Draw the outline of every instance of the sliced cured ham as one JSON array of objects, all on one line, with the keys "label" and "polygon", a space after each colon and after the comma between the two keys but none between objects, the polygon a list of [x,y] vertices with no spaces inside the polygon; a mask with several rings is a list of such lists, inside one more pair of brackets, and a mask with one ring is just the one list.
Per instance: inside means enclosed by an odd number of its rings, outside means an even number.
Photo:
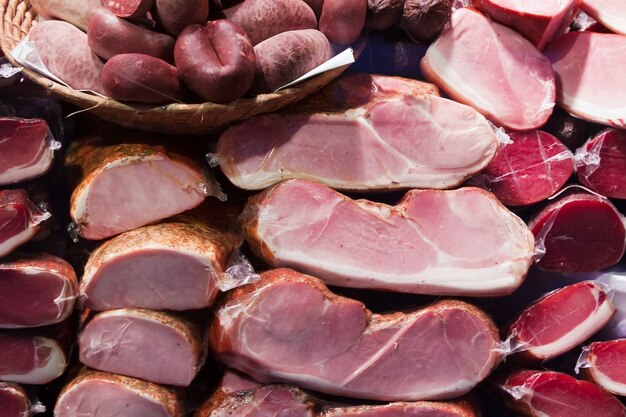
[{"label": "sliced cured ham", "polygon": [[25,391],[17,384],[12,383],[0,382],[0,404],[2,405],[0,408],[0,417],[31,417],[31,403]]},{"label": "sliced cured ham", "polygon": [[44,254],[36,256],[7,259],[0,262],[0,328],[35,327],[58,323],[69,317],[73,310],[78,289],[78,283],[76,275],[71,265],[62,259],[48,254]]},{"label": "sliced cured ham", "polygon": [[510,212],[491,194],[479,188],[467,187],[452,191],[430,190],[410,190],[396,207],[363,200],[352,200],[323,185],[303,180],[287,180],[250,199],[243,213],[244,231],[253,251],[271,265],[292,267],[320,277],[329,285],[391,290],[402,292],[444,295],[471,295],[480,296],[508,294],[520,285],[531,263],[534,252],[534,241],[526,225],[516,216]]},{"label": "sliced cured ham", "polygon": [[508,143],[499,149],[495,157],[482,172],[479,178],[480,182],[502,202],[508,206],[525,206],[545,200],[559,190],[567,181],[574,171],[574,154],[554,136],[542,131],[525,132],[508,134],[513,143]]},{"label": "sliced cured ham", "polygon": [[590,16],[612,31],[621,34],[626,34],[626,10],[623,3],[619,0],[582,0],[581,5],[582,10]]},{"label": "sliced cured ham", "polygon": [[[219,139],[216,156],[222,162],[220,167],[230,181],[240,188],[259,190],[275,184],[285,179],[296,178],[316,180],[336,189],[365,191],[416,188],[450,188],[460,185],[465,179],[483,169],[493,157],[498,146],[498,139],[486,119],[471,107],[432,95],[409,96],[404,93],[389,93],[384,88],[376,89],[376,84],[367,84],[364,93],[356,88],[348,100],[354,103],[367,102],[343,112],[321,112],[314,103],[323,99],[318,97],[302,111],[255,117],[228,129]],[[333,97],[340,99],[340,94]]]},{"label": "sliced cured ham", "polygon": [[107,372],[130,376],[161,384],[180,386],[188,386],[197,374],[204,362],[206,353],[200,328],[197,324],[178,316],[169,313],[142,309],[118,309],[99,313],[89,320],[80,333],[78,339],[80,361],[88,367]]},{"label": "sliced cured ham", "polygon": [[238,232],[224,231],[199,222],[181,220],[146,226],[121,234],[106,242],[93,252],[87,261],[80,288],[81,300],[84,306],[98,311],[116,308],[139,307],[152,309],[189,310],[210,307],[218,293],[219,282],[223,277],[232,254],[240,245],[243,239]]},{"label": "sliced cured ham", "polygon": [[472,5],[496,21],[514,29],[528,39],[540,50],[544,48],[547,43],[565,31],[574,19],[579,9],[580,0],[558,0],[536,1],[501,0],[474,0]]},{"label": "sliced cured ham", "polygon": [[227,293],[216,311],[216,318],[209,333],[211,346],[218,359],[227,365],[246,373],[261,382],[284,382],[330,394],[383,401],[412,401],[456,398],[466,393],[487,376],[500,361],[498,331],[491,319],[474,306],[458,301],[442,301],[416,311],[383,315],[371,314],[362,303],[332,294],[319,279],[288,269],[277,269],[263,273],[260,280]]},{"label": "sliced cured ham", "polygon": [[511,342],[514,349],[526,358],[534,360],[548,360],[572,349],[598,331],[610,320],[616,310],[603,286],[592,281],[586,281],[558,289],[546,295],[522,311],[510,327]]},{"label": "sliced cured ham", "polygon": [[563,272],[588,272],[600,270],[613,266],[621,259],[626,247],[626,230],[623,217],[609,200],[600,196],[583,192],[577,192],[560,198],[549,204],[528,223],[537,241],[538,254],[537,265],[544,270]]},{"label": "sliced cured ham", "polygon": [[74,174],[76,185],[70,199],[70,215],[78,227],[78,233],[85,239],[100,240],[180,213],[200,205],[207,195],[215,195],[218,191],[217,185],[204,173],[199,165],[187,158],[169,152],[162,146],[142,142],[148,139],[132,131],[120,131],[114,141],[111,133],[95,133],[72,143],[65,162],[70,174]]},{"label": "sliced cured ham", "polygon": [[511,373],[499,386],[506,396],[508,406],[513,410],[527,417],[545,416],[550,417],[578,417],[582,415],[609,417],[626,417],[626,410],[619,400],[595,384],[587,381],[580,381],[564,373],[547,371],[519,370]]},{"label": "sliced cured ham", "polygon": [[610,198],[626,199],[626,185],[623,180],[626,175],[626,131],[618,129],[607,129],[590,138],[582,147],[577,150],[576,159],[576,166],[578,177],[581,183],[596,192]]},{"label": "sliced cured ham", "polygon": [[74,417],[79,416],[102,417],[114,417],[125,416],[138,417],[142,416],[161,417],[182,417],[184,412],[184,404],[179,393],[173,389],[139,379],[118,375],[83,369],[78,376],[69,382],[63,389],[58,398],[54,410],[54,417]]},{"label": "sliced cured ham", "polygon": [[54,156],[54,140],[46,122],[41,119],[29,119],[6,117],[0,117],[0,153],[2,157],[0,161],[0,185],[11,184],[41,176],[47,172],[52,164]]},{"label": "sliced cured ham", "polygon": [[622,74],[626,72],[626,59],[624,54],[614,52],[626,49],[626,37],[622,35],[591,32],[569,32],[557,38],[546,47],[543,53],[551,62],[556,75],[557,85],[557,103],[570,113],[585,120],[619,128],[626,128],[626,91]]},{"label": "sliced cured ham", "polygon": [[548,119],[553,109],[555,100],[555,85],[554,74],[549,61],[527,40],[512,29],[492,21],[474,9],[460,8],[452,14],[450,24],[430,47],[421,62],[421,69],[426,78],[438,86],[447,94],[456,100],[471,105],[497,125],[513,130],[528,130],[540,128]]},{"label": "sliced cured ham", "polygon": [[0,190],[0,257],[7,255],[19,246],[27,242],[37,234],[41,228],[41,223],[49,218],[50,214],[42,210],[33,203],[29,198],[27,191],[20,189],[9,189],[5,190]]},{"label": "sliced cured ham", "polygon": [[583,352],[579,360],[578,366],[583,368],[584,375],[603,388],[614,394],[622,396],[626,396],[626,376],[624,372],[626,365],[626,339],[620,339],[616,340],[595,342],[583,348]]},{"label": "sliced cured ham", "polygon": [[388,415],[400,417],[422,416],[435,417],[474,417],[479,415],[468,402],[398,402],[382,405],[345,406],[323,402],[307,394],[295,386],[281,385],[264,385],[250,386],[240,390],[233,390],[223,384],[218,389],[195,413],[193,417],[258,417],[275,415],[285,413],[287,409],[290,417],[373,417],[383,415]]}]

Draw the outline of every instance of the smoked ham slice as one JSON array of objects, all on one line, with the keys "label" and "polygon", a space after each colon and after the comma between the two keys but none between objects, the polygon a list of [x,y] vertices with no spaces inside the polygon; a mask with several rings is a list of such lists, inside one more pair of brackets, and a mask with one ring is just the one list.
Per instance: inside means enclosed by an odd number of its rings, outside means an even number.
[{"label": "smoked ham slice", "polygon": [[139,228],[122,234],[106,242],[93,252],[86,263],[80,289],[81,301],[84,306],[98,311],[116,308],[139,307],[152,309],[187,310],[206,308],[212,304],[218,293],[218,285],[226,270],[230,257],[244,240],[238,232],[224,231],[199,222],[177,220]]},{"label": "smoked ham slice", "polygon": [[35,236],[41,230],[41,223],[49,218],[50,214],[42,210],[30,200],[27,191],[20,189],[7,189],[5,190],[0,190],[0,257],[7,255],[19,246],[25,243]]},{"label": "smoked ham slice", "polygon": [[626,37],[622,35],[592,32],[569,32],[557,38],[546,47],[543,53],[551,62],[556,75],[557,87],[557,103],[573,115],[588,121],[626,129],[626,90],[622,74],[626,73],[626,55],[614,51],[626,50]]},{"label": "smoked ham slice", "polygon": [[579,360],[578,367],[582,368],[584,375],[600,386],[608,391],[621,396],[626,396],[626,375],[623,370],[626,369],[626,339],[620,339],[616,340],[595,342],[583,348],[583,352]]},{"label": "smoked ham slice", "polygon": [[626,131],[612,128],[604,130],[588,140],[576,153],[576,168],[579,181],[587,187],[598,193],[610,198],[626,199],[626,182],[622,180],[626,177]]},{"label": "smoked ham slice", "polygon": [[620,0],[582,0],[581,5],[583,11],[606,27],[615,33],[626,34],[626,8],[624,8],[624,3]]},{"label": "smoked ham slice", "polygon": [[61,392],[54,408],[54,417],[74,417],[79,416],[102,417],[139,416],[162,417],[182,417],[184,412],[184,405],[180,393],[171,388],[166,387],[139,379],[118,375],[83,369],[78,376],[68,383]]},{"label": "smoked ham slice", "polygon": [[491,319],[475,307],[460,301],[445,300],[412,312],[381,315],[370,313],[362,303],[335,295],[318,279],[289,269],[278,269],[263,273],[260,280],[227,293],[219,305],[210,333],[211,347],[217,358],[225,364],[246,373],[261,382],[284,382],[330,394],[383,401],[412,401],[456,398],[466,393],[487,376],[500,361],[498,331]]},{"label": "smoked ham slice", "polygon": [[24,389],[17,384],[4,382],[0,382],[0,417],[31,417],[32,414],[30,401]]},{"label": "smoked ham slice", "polygon": [[48,254],[43,254],[38,256],[24,257],[17,257],[13,259],[5,259],[0,262],[0,328],[14,328],[43,326],[60,322],[66,319],[73,311],[78,288],[78,283],[76,275],[71,265],[62,259]]},{"label": "smoked ham slice", "polygon": [[560,288],[546,295],[524,310],[510,327],[511,341],[513,348],[526,358],[533,360],[548,360],[572,349],[602,328],[611,318],[616,310],[603,286],[592,281],[586,281]]},{"label": "smoked ham slice", "polygon": [[303,180],[288,180],[250,198],[243,214],[244,230],[253,251],[271,265],[291,267],[320,277],[329,285],[391,290],[402,292],[444,295],[501,295],[510,293],[520,285],[531,263],[534,252],[534,241],[526,225],[516,216],[510,212],[491,194],[479,188],[467,187],[452,191],[430,190],[410,190],[396,206],[351,199],[323,185]]},{"label": "smoked ham slice", "polygon": [[0,156],[0,185],[10,184],[34,178],[45,174],[52,165],[54,154],[54,140],[46,122],[41,119],[29,119],[6,117],[0,117]]},{"label": "smoked ham slice", "polygon": [[555,99],[555,87],[554,74],[549,61],[527,40],[512,29],[492,21],[474,9],[460,8],[452,14],[450,24],[430,47],[421,62],[421,68],[426,78],[438,86],[447,94],[454,99],[472,106],[497,125],[512,130],[529,130],[541,127],[548,119],[553,110]]}]

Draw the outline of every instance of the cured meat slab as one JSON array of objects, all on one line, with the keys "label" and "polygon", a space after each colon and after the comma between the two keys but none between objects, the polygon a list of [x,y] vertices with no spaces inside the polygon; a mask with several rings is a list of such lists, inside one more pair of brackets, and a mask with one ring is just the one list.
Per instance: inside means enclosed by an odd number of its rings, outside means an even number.
[{"label": "cured meat slab", "polygon": [[540,128],[548,119],[553,110],[555,99],[555,85],[554,74],[549,61],[527,40],[515,31],[498,23],[493,22],[476,10],[469,8],[460,8],[452,14],[450,24],[430,47],[421,62],[421,69],[426,78],[438,86],[447,94],[454,99],[472,106],[497,125],[512,130],[528,130]]},{"label": "cured meat slab", "polygon": [[37,234],[41,227],[41,223],[50,217],[49,213],[45,212],[35,205],[29,198],[27,191],[22,189],[6,189],[0,191],[0,257],[7,255],[19,246],[27,242]]},{"label": "cured meat slab", "polygon": [[[557,38],[546,47],[543,53],[551,62],[556,75],[557,85],[557,103],[570,113],[585,120],[619,128],[626,128],[626,89],[623,75],[626,71],[626,55],[614,52],[626,49],[626,38],[622,35],[583,31],[585,32],[569,32]],[[579,65],[583,60],[586,65]]]},{"label": "cured meat slab", "polygon": [[54,409],[54,417],[74,417],[78,416],[103,417],[128,416],[175,417],[182,417],[184,410],[183,402],[179,393],[173,389],[139,379],[118,375],[83,369],[78,376],[69,382],[61,391]]},{"label": "cured meat slab", "polygon": [[626,339],[595,342],[583,348],[583,352],[579,360],[578,366],[581,367],[586,377],[608,391],[621,396],[626,396],[626,376],[624,372],[626,365]]},{"label": "cured meat slab", "polygon": [[596,192],[610,198],[626,199],[626,185],[623,180],[626,175],[626,132],[620,129],[610,129],[604,130],[588,140],[576,153],[576,168],[579,180],[582,184]]},{"label": "cured meat slab", "polygon": [[43,254],[38,256],[24,257],[14,257],[14,259],[3,259],[0,263],[0,328],[35,327],[58,323],[64,320],[72,313],[78,289],[78,281],[74,270],[71,265],[62,259],[48,254]]},{"label": "cured meat slab", "polygon": [[526,358],[533,360],[548,360],[574,348],[598,331],[610,320],[616,310],[604,286],[592,281],[587,281],[565,286],[546,295],[522,311],[510,327],[511,342],[514,349]]},{"label": "cured meat slab", "polygon": [[12,383],[0,382],[0,408],[0,417],[29,417],[32,415],[31,410],[31,403],[25,391],[17,384]]},{"label": "cured meat slab", "polygon": [[531,263],[534,252],[533,238],[525,224],[507,209],[491,194],[479,188],[467,187],[452,191],[430,190],[410,190],[395,207],[363,200],[352,200],[323,185],[303,180],[288,180],[250,198],[242,216],[246,237],[254,252],[271,265],[290,267],[318,276],[330,285],[390,290],[402,292],[443,295],[471,295],[480,296],[509,294],[520,285]]},{"label": "cured meat slab", "polygon": [[523,369],[512,372],[500,385],[500,389],[504,392],[507,399],[508,406],[515,411],[527,417],[543,416],[552,417],[578,417],[582,415],[610,417],[626,417],[626,410],[620,401],[609,393],[593,383],[586,381],[580,381],[566,374],[557,372],[528,370]]},{"label": "cured meat slab", "polygon": [[623,3],[619,0],[582,0],[581,7],[587,14],[615,33],[626,34],[626,10]]},{"label": "cured meat slab", "polygon": [[103,244],[93,252],[86,263],[80,289],[81,301],[84,306],[98,311],[116,308],[139,307],[152,309],[187,310],[206,308],[212,304],[218,293],[218,283],[222,278],[232,253],[239,247],[244,238],[237,232],[221,230],[200,222],[180,220],[142,227],[119,235]]},{"label": "cured meat slab", "polygon": [[258,190],[271,186],[285,179],[296,178],[315,180],[337,189],[367,191],[419,188],[447,189],[460,185],[465,179],[483,169],[493,157],[498,147],[498,139],[486,119],[471,107],[434,95],[410,96],[404,94],[386,95],[384,91],[379,93],[382,98],[370,99],[366,105],[341,112],[323,112],[312,106],[305,111],[260,116],[250,119],[228,129],[219,139],[216,156],[221,162],[220,167],[231,182],[240,188]]},{"label": "cured meat slab", "polygon": [[498,331],[491,319],[474,306],[460,301],[445,300],[412,312],[380,315],[370,313],[362,303],[335,295],[318,279],[289,269],[266,271],[256,283],[238,288],[226,294],[219,305],[209,338],[213,352],[220,361],[265,383],[284,382],[330,394],[382,401],[412,401],[456,398],[465,394],[488,375],[500,360]]},{"label": "cured meat slab", "polygon": [[99,313],[89,320],[78,336],[79,360],[88,367],[99,370],[143,379],[155,383],[179,386],[188,386],[197,374],[204,362],[206,353],[200,328],[197,324],[178,316],[164,312],[140,309],[118,309]]},{"label": "cured meat slab", "polygon": [[46,122],[41,119],[28,119],[9,117],[0,117],[0,156],[0,185],[11,184],[41,176],[47,172],[51,166],[54,158],[54,140]]}]

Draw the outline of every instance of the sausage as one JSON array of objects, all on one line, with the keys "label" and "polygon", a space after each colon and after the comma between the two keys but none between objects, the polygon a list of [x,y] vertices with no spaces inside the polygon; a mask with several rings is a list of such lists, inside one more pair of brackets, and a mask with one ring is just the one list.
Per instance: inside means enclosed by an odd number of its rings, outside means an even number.
[{"label": "sausage", "polygon": [[186,27],[192,24],[202,24],[207,21],[209,13],[209,4],[208,0],[155,0],[156,13],[161,26],[168,32],[172,34],[177,35],[183,31]]},{"label": "sausage", "polygon": [[341,45],[346,45],[356,41],[364,26],[367,8],[367,0],[324,0],[322,11],[319,22],[319,30],[326,35],[330,42]]},{"label": "sausage", "polygon": [[102,0],[31,0],[30,2],[38,14],[46,19],[52,19],[54,18],[66,21],[85,31],[86,31],[90,19],[95,12],[102,7]]},{"label": "sausage", "polygon": [[115,55],[129,53],[140,53],[156,57],[168,62],[173,62],[173,53],[175,40],[172,36],[147,29],[134,24],[117,16],[105,9],[100,9],[90,20],[87,32],[89,45],[96,54],[106,60],[110,59]]},{"label": "sausage", "polygon": [[135,18],[144,16],[153,6],[154,0],[102,0],[103,6],[117,16],[123,18]]}]

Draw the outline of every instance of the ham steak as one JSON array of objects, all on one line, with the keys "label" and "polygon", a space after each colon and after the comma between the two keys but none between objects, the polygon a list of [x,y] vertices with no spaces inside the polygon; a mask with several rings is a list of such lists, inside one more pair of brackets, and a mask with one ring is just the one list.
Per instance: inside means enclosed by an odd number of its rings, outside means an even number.
[{"label": "ham steak", "polygon": [[7,255],[19,246],[25,243],[35,236],[41,228],[41,223],[49,218],[50,214],[42,210],[30,200],[27,191],[20,189],[6,189],[0,191],[0,257]]}]

